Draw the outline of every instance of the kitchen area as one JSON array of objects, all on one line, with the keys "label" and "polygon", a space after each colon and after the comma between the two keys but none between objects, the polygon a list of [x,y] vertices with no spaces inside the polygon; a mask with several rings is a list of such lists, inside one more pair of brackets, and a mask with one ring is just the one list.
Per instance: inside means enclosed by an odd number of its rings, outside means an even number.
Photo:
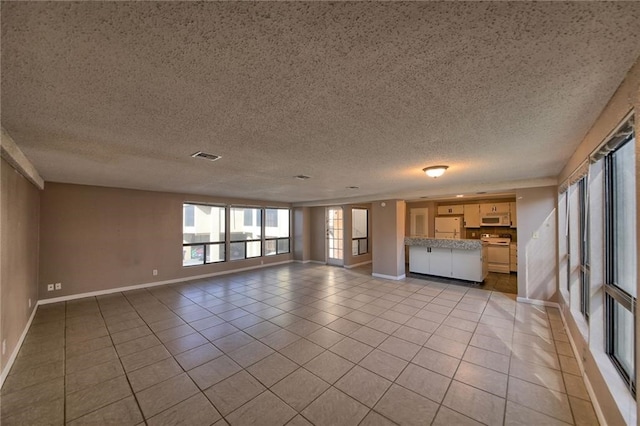
[{"label": "kitchen area", "polygon": [[[512,293],[517,293],[517,270],[518,266],[517,245],[517,213],[515,197],[512,193],[489,198],[457,199],[448,199],[407,202],[407,220],[405,243],[409,262],[408,271],[413,276],[436,277],[467,281],[479,284],[483,288]],[[442,253],[434,255],[434,251],[442,251],[442,247],[448,247],[451,253],[446,259],[442,260]]]}]

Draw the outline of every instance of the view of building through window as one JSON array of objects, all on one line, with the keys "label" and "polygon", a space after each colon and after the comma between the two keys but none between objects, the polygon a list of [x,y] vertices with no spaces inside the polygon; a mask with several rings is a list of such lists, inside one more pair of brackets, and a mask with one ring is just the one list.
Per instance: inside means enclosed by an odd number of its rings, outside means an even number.
[{"label": "view of building through window", "polygon": [[352,255],[356,256],[368,253],[368,210],[360,208],[352,208]]},{"label": "view of building through window", "polygon": [[289,209],[266,208],[265,211],[265,256],[286,253],[290,252],[290,223],[289,225],[290,218]]},{"label": "view of building through window", "polygon": [[[189,203],[184,203],[183,208],[183,266],[191,266],[211,263],[290,253],[290,209],[284,208],[228,207],[228,213],[229,217],[228,236],[225,232],[226,207]],[[228,242],[229,252],[227,257],[225,247]]]},{"label": "view of building through window", "polygon": [[187,266],[198,265],[208,263],[220,262],[225,260],[225,211],[224,207],[190,204],[183,204],[183,266]]}]

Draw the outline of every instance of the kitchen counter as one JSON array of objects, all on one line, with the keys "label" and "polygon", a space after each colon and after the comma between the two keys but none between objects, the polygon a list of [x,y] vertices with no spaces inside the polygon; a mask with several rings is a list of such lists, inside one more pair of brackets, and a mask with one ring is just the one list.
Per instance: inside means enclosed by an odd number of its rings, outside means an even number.
[{"label": "kitchen counter", "polygon": [[405,237],[405,246],[416,246],[438,248],[456,249],[465,250],[478,250],[487,244],[478,239],[441,239],[421,237]]},{"label": "kitchen counter", "polygon": [[405,237],[405,245],[409,246],[409,271],[411,272],[477,282],[482,282],[488,274],[488,243],[479,240],[469,239],[462,240],[415,237]]}]

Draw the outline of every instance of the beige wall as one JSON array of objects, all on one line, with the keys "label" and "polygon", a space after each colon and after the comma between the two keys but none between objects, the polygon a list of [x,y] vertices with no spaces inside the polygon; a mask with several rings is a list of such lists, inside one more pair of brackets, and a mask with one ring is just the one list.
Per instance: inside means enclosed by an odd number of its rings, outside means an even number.
[{"label": "beige wall", "polygon": [[518,248],[518,297],[555,302],[558,298],[556,234],[557,233],[556,212],[557,186],[532,188],[517,190],[516,194],[518,199],[518,226],[517,230]]},{"label": "beige wall", "polygon": [[405,272],[405,255],[404,238],[406,206],[404,201],[396,200],[383,200],[372,203],[372,235],[375,241],[375,245],[372,258],[372,273],[381,276],[398,278],[404,276]]},{"label": "beige wall", "polygon": [[410,236],[410,210],[416,208],[428,208],[428,227],[429,225],[428,234],[429,237],[433,237],[435,232],[435,218],[437,215],[437,204],[432,201],[421,201],[417,202],[407,202],[406,207],[405,228],[404,233],[406,236]]},{"label": "beige wall", "polygon": [[[347,267],[371,261],[373,248],[372,225],[371,204],[366,203],[362,204],[351,204],[341,205],[343,212],[344,239],[343,243],[344,247],[344,254],[343,265]],[[317,262],[326,262],[326,207],[310,207],[310,228],[309,232],[310,240],[310,260]],[[363,255],[355,256],[351,255],[352,223],[352,208],[356,207],[365,208],[369,208],[369,222],[368,226],[369,234],[369,252]]]},{"label": "beige wall", "polygon": [[311,212],[309,207],[299,207],[292,209],[293,225],[293,246],[294,258],[295,260],[305,262],[311,260]]},{"label": "beige wall", "polygon": [[[232,270],[291,260],[293,255],[289,254],[189,267],[182,267],[182,202],[199,202],[259,206],[288,207],[288,204],[247,200],[222,199],[211,197],[66,184],[48,183],[42,195],[40,273],[39,285],[41,299],[112,289],[122,287],[224,272]],[[47,283],[62,282],[62,291],[46,292]],[[152,276],[153,268],[158,270],[158,276]]]},{"label": "beige wall", "polygon": [[[0,292],[0,341],[6,340],[6,352],[0,357],[0,370],[5,373],[5,367],[19,340],[37,303],[38,295],[38,255],[39,231],[40,191],[2,158],[1,163],[1,192],[0,213],[1,217],[0,250],[1,275]],[[33,302],[29,308],[29,298]]]},{"label": "beige wall", "polygon": [[325,230],[326,226],[325,221],[325,207],[312,207],[310,210],[311,225],[310,238],[310,260],[317,262],[326,262],[326,239]]}]

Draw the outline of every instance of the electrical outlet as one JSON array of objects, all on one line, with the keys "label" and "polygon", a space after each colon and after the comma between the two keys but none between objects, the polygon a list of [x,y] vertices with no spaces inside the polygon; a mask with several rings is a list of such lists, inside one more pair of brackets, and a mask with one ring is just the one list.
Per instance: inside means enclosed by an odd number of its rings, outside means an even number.
[{"label": "electrical outlet", "polygon": [[28,307],[31,308],[32,302],[30,297],[28,300]]},{"label": "electrical outlet", "polygon": [[158,271],[157,269],[153,269],[152,274],[153,276],[157,276],[158,275]]},{"label": "electrical outlet", "polygon": [[534,239],[538,239],[539,237],[539,232],[535,231],[537,232],[533,232],[532,238]]},{"label": "electrical outlet", "polygon": [[62,288],[62,283],[56,283],[55,286],[55,290],[61,290]]},{"label": "electrical outlet", "polygon": [[48,284],[47,287],[47,291],[53,291],[54,289],[54,284]]},{"label": "electrical outlet", "polygon": [[2,355],[5,355],[6,351],[6,340],[5,338],[2,342]]}]

